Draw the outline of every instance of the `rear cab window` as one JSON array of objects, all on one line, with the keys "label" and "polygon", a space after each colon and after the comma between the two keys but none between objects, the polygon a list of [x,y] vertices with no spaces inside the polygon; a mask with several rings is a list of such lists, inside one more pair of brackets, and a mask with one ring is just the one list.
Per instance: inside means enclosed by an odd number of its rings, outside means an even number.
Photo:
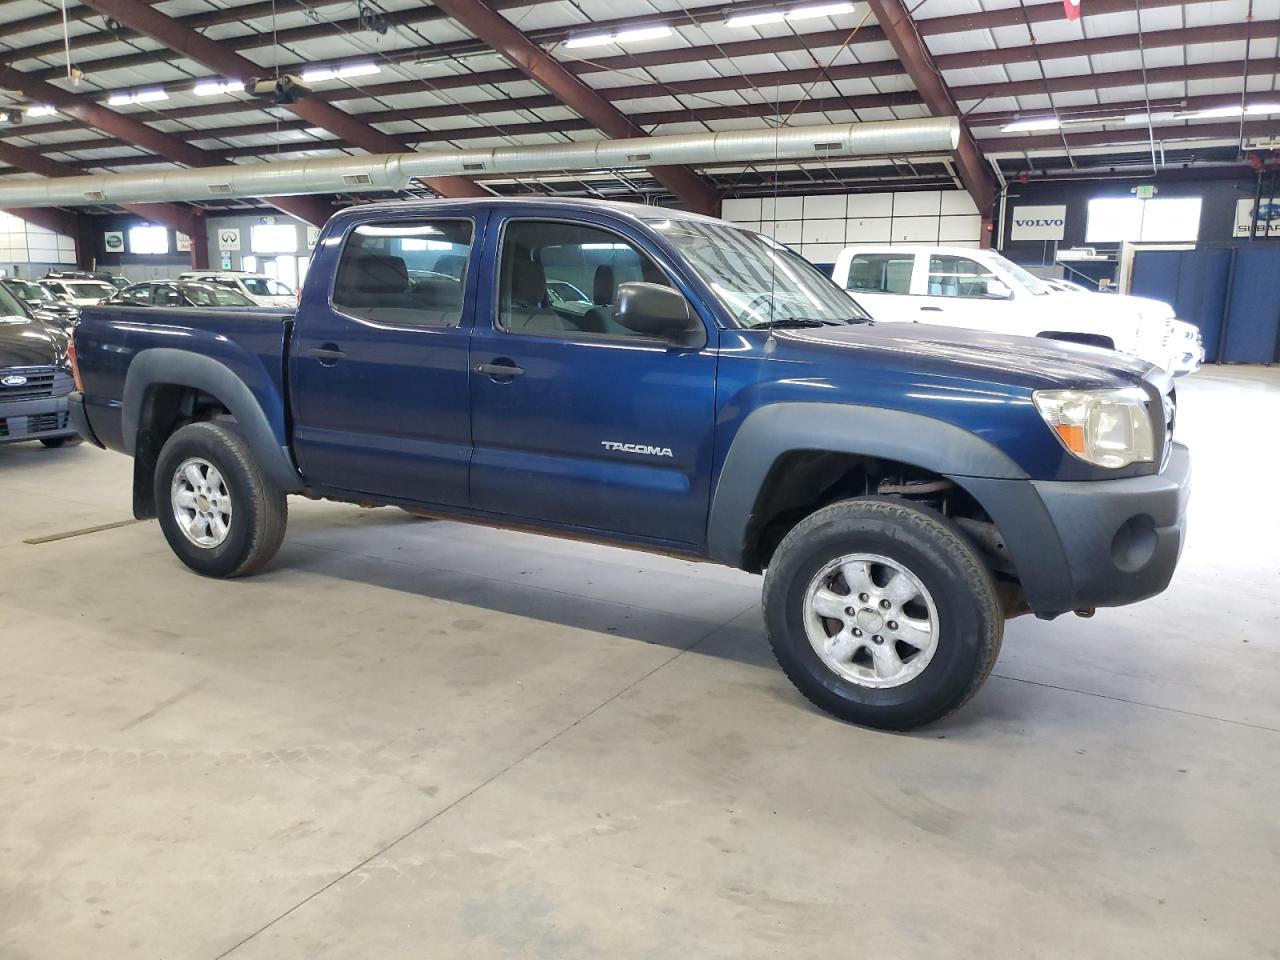
[{"label": "rear cab window", "polygon": [[474,232],[471,218],[401,220],[358,224],[349,234],[339,261],[332,294],[333,307],[346,315],[379,323],[410,326],[451,327],[460,325],[464,310],[464,294]]},{"label": "rear cab window", "polygon": [[876,293],[899,294],[909,294],[915,258],[913,252],[905,251],[901,253],[868,253],[855,255],[851,261],[846,286],[846,290]]}]

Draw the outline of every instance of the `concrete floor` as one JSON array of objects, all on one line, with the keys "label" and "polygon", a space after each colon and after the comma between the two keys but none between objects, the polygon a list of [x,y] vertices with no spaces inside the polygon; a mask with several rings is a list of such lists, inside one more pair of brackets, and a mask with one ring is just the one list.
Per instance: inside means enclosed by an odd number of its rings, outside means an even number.
[{"label": "concrete floor", "polygon": [[52,452],[31,444],[0,449],[0,958],[296,958],[349,957],[703,958],[778,957],[1280,957],[1280,816],[1280,516],[1279,371],[1222,367],[1182,382],[1181,434],[1197,456],[1190,537],[1177,579],[1165,596],[1088,620],[1013,621],[995,674],[975,701],[947,723],[907,736],[847,727],[808,707],[773,664],[758,620],[759,579],[707,566],[330,504],[295,502],[287,545],[265,574],[239,583],[200,579],[176,563],[152,522],[33,544],[25,541],[128,518],[129,461],[85,446]]}]

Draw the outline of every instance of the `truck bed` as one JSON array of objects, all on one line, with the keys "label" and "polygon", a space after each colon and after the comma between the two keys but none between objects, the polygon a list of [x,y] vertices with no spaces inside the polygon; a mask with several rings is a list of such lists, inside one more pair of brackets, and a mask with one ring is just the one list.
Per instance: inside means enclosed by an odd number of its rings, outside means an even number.
[{"label": "truck bed", "polygon": [[248,387],[263,409],[282,446],[286,442],[285,365],[293,311],[275,310],[169,310],[120,306],[97,306],[84,309],[74,334],[80,372],[84,383],[85,415],[95,438],[106,448],[132,454],[122,423],[126,375],[133,360],[146,351],[179,349],[195,352],[223,364]]}]

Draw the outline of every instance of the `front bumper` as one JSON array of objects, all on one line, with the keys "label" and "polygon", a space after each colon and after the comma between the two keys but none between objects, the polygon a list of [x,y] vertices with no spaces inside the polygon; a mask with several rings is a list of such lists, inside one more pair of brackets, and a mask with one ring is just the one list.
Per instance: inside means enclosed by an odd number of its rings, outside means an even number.
[{"label": "front bumper", "polygon": [[69,419],[69,405],[67,395],[15,401],[0,402],[0,444],[61,437],[75,436],[77,432]]},{"label": "front bumper", "polygon": [[955,479],[981,502],[994,521],[1007,548],[1030,608],[1040,617],[1051,617],[1075,610],[1135,603],[1164,591],[1172,578],[1184,542],[1186,506],[1189,499],[1191,466],[1187,447],[1174,443],[1164,469],[1159,474],[1122,479],[1094,481],[1054,481]]}]

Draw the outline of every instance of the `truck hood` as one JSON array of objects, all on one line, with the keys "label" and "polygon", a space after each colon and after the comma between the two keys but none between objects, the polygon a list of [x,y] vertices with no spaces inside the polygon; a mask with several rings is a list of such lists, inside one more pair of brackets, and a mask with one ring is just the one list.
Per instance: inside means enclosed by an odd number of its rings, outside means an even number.
[{"label": "truck hood", "polygon": [[11,316],[0,316],[0,367],[63,365],[65,361],[66,337],[59,332],[50,329],[41,321],[35,318]]},{"label": "truck hood", "polygon": [[902,322],[880,322],[847,326],[775,331],[779,338],[830,352],[856,351],[866,360],[888,362],[899,369],[960,377],[1034,389],[1102,388],[1130,386],[1141,381],[1157,368],[1141,360],[1109,350],[1037,338],[1013,336],[975,330]]},{"label": "truck hood", "polygon": [[1176,317],[1174,309],[1166,302],[1146,297],[1085,291],[1086,292],[1057,292],[1051,295],[1056,298],[1068,298],[1067,302],[1071,302],[1084,306],[1091,311],[1105,312],[1110,316],[1121,316],[1138,320],[1162,322]]}]

